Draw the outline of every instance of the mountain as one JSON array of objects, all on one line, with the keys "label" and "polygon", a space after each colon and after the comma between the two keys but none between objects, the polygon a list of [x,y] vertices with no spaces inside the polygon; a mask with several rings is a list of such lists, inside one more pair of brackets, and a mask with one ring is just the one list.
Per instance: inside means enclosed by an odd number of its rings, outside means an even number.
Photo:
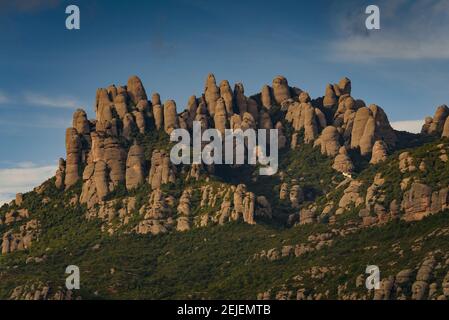
[{"label": "mountain", "polygon": [[[111,86],[96,90],[95,120],[89,120],[84,110],[77,110],[73,117],[73,126],[66,131],[66,159],[60,159],[58,169],[53,178],[0,208],[0,299],[392,299],[445,299],[449,297],[449,166],[449,108],[445,105],[438,108],[433,118],[427,118],[421,134],[394,131],[383,108],[351,96],[351,81],[347,78],[326,86],[324,96],[313,100],[306,91],[290,86],[286,78],[279,76],[257,94],[246,97],[243,84],[237,83],[233,90],[227,80],[217,84],[214,75],[209,74],[201,97],[191,96],[184,111],[178,114],[176,103],[170,99],[163,103],[156,92],[149,98],[138,76],[131,77],[126,86]],[[202,129],[278,129],[279,169],[275,175],[261,176],[257,165],[174,165],[170,160],[170,133],[178,127],[192,131],[193,121],[200,121]],[[381,280],[379,290],[366,290],[367,265],[379,266]],[[66,266],[80,267],[80,290],[66,290]]]}]

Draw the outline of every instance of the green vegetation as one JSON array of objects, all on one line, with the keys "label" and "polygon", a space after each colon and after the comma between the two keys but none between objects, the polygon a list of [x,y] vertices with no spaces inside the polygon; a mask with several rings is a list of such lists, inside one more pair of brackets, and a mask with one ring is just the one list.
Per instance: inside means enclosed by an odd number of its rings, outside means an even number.
[{"label": "green vegetation", "polygon": [[[64,286],[66,265],[78,265],[81,271],[81,296],[86,299],[255,299],[258,293],[270,290],[297,289],[295,277],[303,277],[302,286],[310,291],[321,292],[329,291],[329,298],[337,298],[337,287],[344,283],[354,292],[361,291],[355,285],[357,278],[369,264],[379,265],[383,278],[408,268],[415,269],[430,251],[448,252],[449,236],[444,234],[426,240],[425,236],[436,230],[449,227],[449,212],[438,214],[416,223],[395,221],[382,226],[356,230],[344,236],[335,236],[332,245],[297,257],[291,256],[274,261],[253,258],[255,254],[274,248],[280,250],[287,245],[311,244],[308,236],[347,229],[359,220],[357,208],[353,208],[339,217],[333,226],[324,223],[286,228],[285,221],[289,215],[298,213],[299,209],[292,209],[288,201],[279,200],[280,179],[253,175],[257,168],[244,166],[237,169],[222,165],[207,183],[215,187],[222,183],[233,184],[245,183],[250,191],[268,198],[273,209],[274,221],[260,221],[254,226],[238,222],[204,228],[195,228],[187,232],[174,232],[159,236],[139,235],[129,232],[138,221],[139,215],[136,209],[127,227],[111,236],[101,230],[101,221],[85,219],[86,207],[79,205],[69,205],[73,197],[81,193],[81,181],[64,193],[54,187],[54,179],[48,180],[40,190],[24,194],[24,206],[40,224],[40,235],[30,249],[0,256],[0,298],[8,298],[14,288],[21,284],[41,282],[57,287]],[[424,141],[415,136],[407,136],[409,143],[400,142],[400,149],[384,162],[374,166],[368,164],[369,159],[358,157],[356,152],[349,154],[357,164],[357,178],[363,182],[362,195],[371,184],[376,174],[381,174],[385,181],[381,191],[385,194],[384,205],[402,198],[404,192],[400,187],[401,180],[408,177],[429,185],[436,190],[449,185],[449,166],[440,158],[442,154],[440,144],[448,145],[448,140]],[[332,169],[332,159],[321,155],[320,150],[310,145],[302,145],[296,150],[284,150],[279,156],[279,169],[288,185],[294,183],[301,186],[305,195],[305,207],[315,202],[318,212],[332,199],[336,203],[341,198],[344,188],[335,188],[344,178]],[[190,168],[178,166],[177,180],[162,187],[163,193],[178,199],[187,187],[194,187],[191,203],[193,217],[219,209],[220,202],[214,208],[200,207],[201,195],[198,189],[205,181],[186,181],[185,177]],[[152,150],[169,148],[168,136],[160,130],[146,136],[136,134],[136,138],[144,148],[146,159],[151,159]],[[106,200],[120,200],[130,196],[136,197],[136,208],[145,205],[152,190],[145,184],[131,191],[120,185]],[[409,151],[418,169],[422,161],[428,169],[402,173],[399,169],[399,153]],[[319,281],[311,279],[308,270],[316,265],[334,268],[334,273]],[[0,233],[20,227],[21,222],[8,226],[0,224]],[[0,210],[0,218],[15,207],[2,206]],[[29,257],[43,258],[42,262],[27,262]],[[440,282],[445,274],[439,270],[435,275]],[[121,201],[116,201],[116,210],[122,207]],[[401,254],[393,249],[400,248]]]}]

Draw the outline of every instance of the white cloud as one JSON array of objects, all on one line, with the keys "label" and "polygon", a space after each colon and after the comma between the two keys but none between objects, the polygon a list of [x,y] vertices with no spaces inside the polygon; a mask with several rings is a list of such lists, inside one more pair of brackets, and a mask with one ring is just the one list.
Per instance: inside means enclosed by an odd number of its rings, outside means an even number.
[{"label": "white cloud", "polygon": [[32,105],[39,106],[54,108],[58,108],[75,109],[80,107],[81,103],[77,100],[71,97],[51,97],[39,94],[33,93],[27,93],[23,96],[25,96],[25,102]]},{"label": "white cloud", "polygon": [[343,6],[347,10],[353,10],[349,12],[344,12],[339,15],[339,28],[341,32],[331,45],[332,51],[337,58],[352,61],[357,60],[366,62],[379,59],[415,60],[422,59],[449,59],[449,38],[447,34],[449,27],[449,0],[422,0],[418,1],[406,0],[391,1],[387,0],[381,0],[377,3],[381,12],[381,30],[367,31],[365,25],[365,20],[368,16],[360,8],[360,3],[353,3]]},{"label": "white cloud", "polygon": [[0,206],[4,203],[14,199],[16,193],[22,192],[23,193],[30,191],[35,187],[39,185],[46,180],[50,178],[56,173],[57,165],[37,166],[30,162],[24,162],[13,168],[0,169]]},{"label": "white cloud", "polygon": [[424,123],[424,120],[407,120],[405,121],[401,121],[391,122],[391,126],[396,130],[401,131],[405,131],[413,133],[420,133],[422,127]]}]

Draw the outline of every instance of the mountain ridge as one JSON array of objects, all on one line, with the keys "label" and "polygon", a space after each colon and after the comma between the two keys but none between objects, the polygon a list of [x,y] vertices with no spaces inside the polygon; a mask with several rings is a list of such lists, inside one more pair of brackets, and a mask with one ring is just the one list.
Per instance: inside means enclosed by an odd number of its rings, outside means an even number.
[{"label": "mountain ridge", "polygon": [[[427,118],[421,133],[416,135],[393,130],[382,107],[351,97],[352,82],[347,78],[326,86],[324,96],[313,100],[307,92],[289,85],[286,78],[279,76],[253,96],[245,96],[243,84],[237,83],[233,91],[228,81],[217,83],[213,74],[208,74],[202,97],[190,96],[186,110],[178,114],[173,99],[161,104],[161,97],[156,93],[149,99],[140,79],[133,75],[125,86],[97,89],[95,107],[96,119],[89,120],[85,111],[80,109],[73,114],[73,126],[66,130],[66,159],[60,159],[56,175],[27,195],[18,194],[15,201],[0,208],[0,230],[2,245],[0,277],[8,285],[0,286],[0,297],[16,299],[107,298],[133,297],[138,298],[233,298],[390,299],[447,298],[448,276],[441,271],[448,268],[449,254],[436,248],[430,236],[430,249],[417,254],[422,260],[410,269],[397,270],[387,256],[379,251],[379,264],[398,273],[383,279],[381,289],[362,292],[363,265],[371,263],[349,239],[360,239],[375,246],[366,234],[373,234],[380,239],[384,236],[380,229],[396,235],[393,227],[418,233],[420,228],[446,238],[446,218],[435,215],[448,209],[449,171],[448,167],[449,108],[445,105],[438,108],[433,118]],[[279,134],[279,172],[272,177],[257,176],[256,166],[172,165],[169,158],[169,134],[176,128],[191,130],[193,121],[199,121],[204,129],[277,129]],[[248,255],[244,260],[229,248],[223,251],[232,256],[233,271],[229,274],[223,271],[227,261],[218,251],[212,270],[225,273],[217,278],[207,271],[207,260],[189,260],[196,265],[184,280],[197,289],[202,288],[203,294],[194,294],[174,275],[167,275],[156,266],[160,263],[176,270],[187,266],[180,260],[162,252],[178,238],[199,240],[203,232],[207,237],[199,251],[219,250],[214,235],[221,239],[227,237],[225,231],[238,230],[234,242]],[[120,289],[102,284],[89,277],[89,285],[80,292],[63,289],[63,270],[56,271],[51,268],[85,256],[92,264],[86,268],[93,274],[95,254],[102,255],[100,279],[115,278]],[[163,255],[151,255],[151,271],[142,271],[141,261],[131,249],[129,255],[141,262],[125,263],[130,270],[105,269],[108,264],[107,252],[111,253],[110,264],[124,259],[111,245],[112,238],[122,245],[150,247]],[[345,246],[352,246],[351,254],[361,260],[340,266],[332,250],[341,253]],[[162,289],[157,281],[159,277],[172,277],[172,285],[182,290]],[[297,276],[292,273],[296,264],[306,265],[305,258],[316,264]],[[249,282],[233,295],[228,277],[238,283],[243,279]],[[330,276],[343,279],[342,283],[323,286],[319,284],[322,279]],[[265,286],[246,266],[256,264],[264,278]],[[200,269],[207,274],[211,281],[201,280],[199,287],[193,284]],[[263,269],[280,271],[285,267],[285,276],[270,278]],[[134,268],[140,270],[131,284],[122,277]],[[40,266],[47,271],[26,273],[29,264]],[[396,238],[398,243],[413,243],[408,234]],[[140,280],[159,289],[158,293],[138,284]],[[70,222],[86,233],[87,238],[70,227]],[[265,239],[270,231],[281,243]],[[11,275],[13,271],[25,283],[16,283]],[[359,271],[349,276],[343,275],[354,268]],[[417,252],[412,245],[402,251]],[[220,282],[227,284],[225,290],[220,292]],[[260,234],[251,240],[252,229]],[[243,236],[249,244],[238,244]],[[326,251],[328,259],[319,255]],[[17,262],[20,267],[11,269]]]}]

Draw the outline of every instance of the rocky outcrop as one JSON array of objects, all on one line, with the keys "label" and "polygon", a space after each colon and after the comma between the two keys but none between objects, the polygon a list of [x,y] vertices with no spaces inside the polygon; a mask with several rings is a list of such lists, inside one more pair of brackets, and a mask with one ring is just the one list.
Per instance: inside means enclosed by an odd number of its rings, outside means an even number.
[{"label": "rocky outcrop", "polygon": [[445,138],[449,138],[449,117],[447,117],[445,121],[445,123],[443,127],[442,137]]},{"label": "rocky outcrop", "polygon": [[57,189],[62,189],[64,186],[65,177],[66,169],[66,163],[64,159],[60,158],[59,161],[58,168],[55,175],[55,185]]},{"label": "rocky outcrop", "polygon": [[246,186],[242,184],[237,186],[236,190],[235,190],[233,198],[234,208],[231,214],[232,218],[236,220],[243,218],[243,221],[249,224],[255,224],[254,216],[255,210],[255,197],[254,193],[246,191]]},{"label": "rocky outcrop", "polygon": [[257,197],[254,193],[247,191],[246,185],[242,184],[236,186],[222,184],[218,186],[205,185],[201,187],[201,199],[200,208],[207,208],[210,213],[206,213],[196,218],[195,226],[204,227],[211,224],[223,224],[232,221],[242,221],[249,224],[256,224],[256,217],[262,217],[271,218],[272,215],[271,206],[268,200],[262,196]]},{"label": "rocky outcrop", "polygon": [[83,173],[83,184],[82,191],[79,202],[87,204],[89,208],[101,201],[106,195],[117,187],[120,183],[125,183],[126,177],[126,170],[127,152],[121,145],[118,138],[113,136],[108,136],[101,132],[94,132],[91,134],[92,142],[92,148],[88,158],[88,162]]},{"label": "rocky outcrop", "polygon": [[264,85],[261,91],[261,100],[262,106],[266,108],[267,109],[271,109],[272,105],[273,105],[272,98],[271,89],[268,85]]},{"label": "rocky outcrop", "polygon": [[154,106],[157,105],[161,105],[161,98],[159,94],[160,93],[153,93],[152,96],[151,100],[151,104]]},{"label": "rocky outcrop", "polygon": [[327,126],[322,132],[319,138],[315,141],[314,146],[321,146],[321,153],[328,156],[332,157],[336,156],[339,152],[340,146],[339,140],[340,136],[336,127],[332,126]]},{"label": "rocky outcrop", "polygon": [[77,183],[80,178],[80,174],[79,172],[81,164],[81,141],[75,128],[68,128],[66,131],[66,149],[67,157],[66,164],[65,185],[66,189],[72,186]]},{"label": "rocky outcrop", "polygon": [[304,201],[304,193],[302,189],[299,185],[293,185],[290,190],[289,197],[291,204],[292,207],[295,208],[299,208],[300,204]]},{"label": "rocky outcrop", "polygon": [[345,148],[344,146],[339,149],[339,153],[338,154],[335,158],[332,168],[342,173],[347,173],[349,174],[353,172],[354,168],[354,166],[351,159],[348,154],[346,147]]},{"label": "rocky outcrop", "polygon": [[46,300],[52,301],[73,300],[81,300],[80,296],[74,294],[74,292],[65,288],[60,287],[56,288],[51,287],[50,285],[39,282],[40,283],[36,283],[21,285],[15,288],[10,295],[9,300],[41,301]]},{"label": "rocky outcrop", "polygon": [[224,80],[220,82],[220,95],[223,100],[225,106],[225,110],[228,117],[232,116],[233,112],[234,100],[234,95],[230,85],[228,81]]},{"label": "rocky outcrop", "polygon": [[87,118],[86,112],[81,109],[77,109],[79,110],[76,110],[73,116],[73,128],[76,129],[77,133],[83,135],[89,135],[90,131],[90,123]]},{"label": "rocky outcrop", "polygon": [[221,134],[224,139],[224,137],[227,120],[226,107],[225,102],[223,98],[219,98],[216,102],[215,107],[215,112],[214,119],[215,129],[217,129]]},{"label": "rocky outcrop", "polygon": [[174,227],[175,221],[171,216],[171,213],[173,209],[174,201],[172,197],[164,195],[160,189],[154,189],[150,195],[148,203],[143,206],[139,211],[141,216],[143,216],[143,220],[139,222],[134,231],[139,234],[149,234],[156,235],[168,232],[168,231]]},{"label": "rocky outcrop", "polygon": [[371,157],[370,164],[377,164],[386,160],[387,158],[387,148],[388,148],[385,142],[379,140],[375,142],[375,143],[372,150],[372,155]]},{"label": "rocky outcrop", "polygon": [[126,165],[126,189],[130,190],[144,183],[145,178],[144,157],[144,151],[142,147],[135,143],[129,150]]},{"label": "rocky outcrop", "polygon": [[138,131],[137,126],[135,122],[134,118],[131,114],[127,113],[126,113],[123,118],[123,128],[122,135],[127,141],[131,140],[137,132]]},{"label": "rocky outcrop", "polygon": [[294,103],[289,106],[285,119],[292,124],[295,131],[299,131],[304,129],[304,143],[310,143],[316,139],[318,135],[318,127],[316,119],[315,109],[310,102],[306,103]]},{"label": "rocky outcrop", "polygon": [[160,130],[164,125],[164,112],[163,107],[159,104],[155,105],[153,105],[153,114],[155,126],[157,130]]},{"label": "rocky outcrop", "polygon": [[154,150],[151,160],[151,166],[149,174],[148,182],[153,190],[158,189],[164,184],[171,182],[175,182],[176,168],[172,164],[170,160],[169,154],[162,150]]},{"label": "rocky outcrop", "polygon": [[316,216],[314,212],[312,210],[304,208],[300,211],[299,220],[299,224],[302,225],[311,224],[316,222]]},{"label": "rocky outcrop", "polygon": [[334,91],[336,92],[337,96],[347,95],[351,95],[351,91],[352,87],[351,84],[351,80],[346,77],[343,77],[339,82],[339,83],[334,85]]},{"label": "rocky outcrop", "polygon": [[33,219],[20,226],[17,231],[13,230],[8,231],[3,234],[1,247],[3,255],[16,251],[21,251],[27,249],[29,249],[33,241],[37,239],[39,231],[39,224],[37,220]]},{"label": "rocky outcrop", "polygon": [[[164,103],[164,128],[166,133],[169,134],[175,129],[179,127],[178,123],[178,119],[176,109],[176,104],[173,100],[169,100]],[[214,109],[215,107],[215,101],[214,103]]]},{"label": "rocky outcrop", "polygon": [[323,106],[327,108],[331,108],[336,105],[337,105],[338,100],[334,90],[334,87],[330,84],[329,83],[326,87],[325,94],[323,101]]},{"label": "rocky outcrop", "polygon": [[426,118],[425,123],[422,128],[422,134],[431,135],[436,135],[440,136],[444,133],[445,135],[443,136],[446,136],[447,132],[448,131],[444,132],[445,122],[446,122],[449,115],[449,108],[445,105],[443,105],[438,107],[433,118],[430,117]]},{"label": "rocky outcrop", "polygon": [[417,170],[416,166],[415,166],[413,157],[411,156],[409,152],[404,152],[399,155],[399,170],[403,173],[409,172],[413,172]]},{"label": "rocky outcrop", "polygon": [[439,191],[432,192],[432,189],[427,185],[417,182],[413,182],[409,190],[405,192],[401,205],[401,207],[404,212],[403,219],[407,221],[418,221],[429,215],[434,214],[447,209],[449,204],[449,199],[448,188],[444,188]]},{"label": "rocky outcrop", "polygon": [[382,140],[389,146],[395,146],[396,140],[396,136],[393,129],[392,129],[384,112],[381,108],[375,105],[371,105],[369,108],[363,107],[357,110],[354,120],[351,136],[351,148],[360,148],[361,155],[366,155],[371,153],[375,140]]},{"label": "rocky outcrop", "polygon": [[246,112],[248,111],[247,100],[247,99],[244,93],[244,87],[242,83],[236,83],[234,89],[234,100],[239,114],[242,115]]},{"label": "rocky outcrop", "polygon": [[206,80],[205,89],[204,91],[205,101],[207,105],[207,109],[209,113],[212,117],[215,115],[215,106],[216,102],[220,97],[220,91],[216,84],[216,80],[214,75],[213,74],[209,74]]},{"label": "rocky outcrop", "polygon": [[127,92],[130,98],[134,105],[137,105],[140,100],[145,100],[149,99],[147,97],[146,92],[141,81],[139,77],[135,76],[133,76],[129,78],[127,85]]},{"label": "rocky outcrop", "polygon": [[282,76],[278,76],[273,79],[272,87],[273,89],[273,94],[275,102],[279,105],[286,100],[291,98],[290,90],[287,79]]},{"label": "rocky outcrop", "polygon": [[24,208],[25,209],[13,209],[7,212],[6,213],[4,217],[0,217],[0,225],[9,225],[23,220],[29,218],[30,214],[28,209]]},{"label": "rocky outcrop", "polygon": [[357,207],[364,203],[364,200],[360,193],[361,193],[360,187],[363,186],[361,182],[356,180],[352,180],[349,185],[344,191],[344,193],[339,202],[339,210],[337,210],[337,214],[342,213],[346,210],[350,209],[351,205],[355,207]]},{"label": "rocky outcrop", "polygon": [[103,154],[104,160],[108,167],[109,171],[109,176],[110,180],[114,186],[118,186],[121,183],[125,181],[125,172],[126,160],[127,156],[126,151],[120,144],[118,139],[114,137],[106,137],[104,140],[104,152]]}]

